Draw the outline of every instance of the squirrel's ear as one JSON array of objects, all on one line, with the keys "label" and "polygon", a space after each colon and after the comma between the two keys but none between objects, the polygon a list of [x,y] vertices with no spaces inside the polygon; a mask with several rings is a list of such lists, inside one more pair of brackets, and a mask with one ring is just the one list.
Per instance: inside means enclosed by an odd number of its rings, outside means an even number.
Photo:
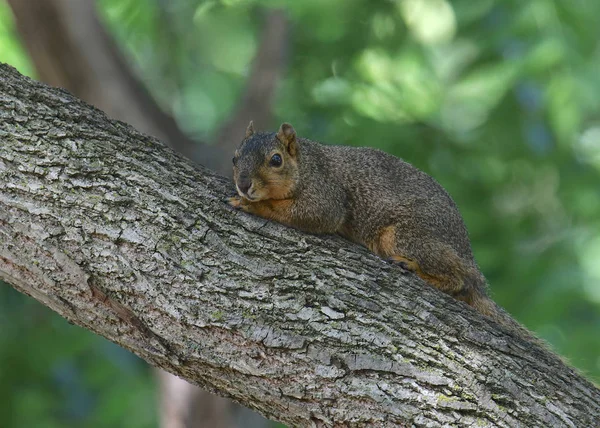
[{"label": "squirrel's ear", "polygon": [[250,121],[245,133],[245,138],[248,138],[254,134],[255,132],[253,124],[253,121]]},{"label": "squirrel's ear", "polygon": [[291,156],[295,156],[297,147],[296,146],[296,133],[294,129],[291,124],[287,123],[283,123],[280,127],[279,132],[278,130],[277,136],[278,140],[284,144],[287,148]]}]

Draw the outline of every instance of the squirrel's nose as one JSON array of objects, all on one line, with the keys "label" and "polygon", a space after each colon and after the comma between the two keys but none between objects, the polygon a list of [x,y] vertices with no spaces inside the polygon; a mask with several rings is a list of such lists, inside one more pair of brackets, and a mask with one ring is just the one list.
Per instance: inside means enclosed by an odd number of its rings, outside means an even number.
[{"label": "squirrel's nose", "polygon": [[238,186],[239,189],[242,193],[247,194],[248,191],[252,185],[252,184],[251,180],[247,179],[243,179],[239,181]]}]

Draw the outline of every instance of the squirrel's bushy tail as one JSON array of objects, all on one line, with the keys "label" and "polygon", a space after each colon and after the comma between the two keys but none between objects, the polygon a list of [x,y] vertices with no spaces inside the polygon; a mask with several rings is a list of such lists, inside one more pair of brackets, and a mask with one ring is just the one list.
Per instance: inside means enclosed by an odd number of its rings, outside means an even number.
[{"label": "squirrel's bushy tail", "polygon": [[507,328],[517,336],[522,338],[530,342],[536,343],[537,345],[547,349],[548,345],[541,339],[537,337],[530,331],[523,326],[517,321],[505,310],[491,299],[485,292],[485,288],[481,287],[477,287],[474,291],[473,296],[472,306],[480,312],[492,319],[499,324]]}]

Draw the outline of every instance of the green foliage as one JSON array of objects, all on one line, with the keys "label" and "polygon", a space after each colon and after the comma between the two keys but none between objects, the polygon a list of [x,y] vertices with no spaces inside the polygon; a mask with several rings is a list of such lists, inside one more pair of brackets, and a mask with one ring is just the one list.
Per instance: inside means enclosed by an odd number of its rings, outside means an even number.
[{"label": "green foliage", "polygon": [[123,421],[127,420],[127,427],[144,428],[155,424],[156,415],[148,411],[155,399],[154,384],[146,364],[125,350],[81,328],[69,324],[49,309],[19,294],[7,285],[0,283],[0,398],[0,419],[3,427],[107,427],[124,426]]},{"label": "green foliage", "polygon": [[[476,257],[489,281],[494,298],[591,378],[600,380],[600,105],[600,56],[597,18],[600,14],[600,2],[577,0],[479,0],[311,1],[255,0],[143,2],[139,0],[99,0],[99,6],[111,30],[156,98],[193,135],[209,139],[233,110],[244,87],[258,45],[264,8],[285,7],[290,15],[288,65],[274,108],[277,120],[258,127],[274,129],[282,121],[291,121],[301,135],[331,143],[376,146],[406,159],[436,177],[456,199],[469,228]],[[0,367],[12,367],[0,372],[0,414],[10,414],[8,426],[115,426],[136,408],[148,408],[153,400],[147,372],[97,338],[54,318],[48,311],[1,288]],[[0,4],[0,58],[31,74],[31,68],[15,38],[7,7]],[[142,412],[128,421],[151,423]]]},{"label": "green foliage", "polygon": [[16,68],[23,74],[32,77],[34,76],[33,68],[19,41],[14,24],[11,10],[6,2],[0,2],[0,60],[5,63],[9,64]]}]

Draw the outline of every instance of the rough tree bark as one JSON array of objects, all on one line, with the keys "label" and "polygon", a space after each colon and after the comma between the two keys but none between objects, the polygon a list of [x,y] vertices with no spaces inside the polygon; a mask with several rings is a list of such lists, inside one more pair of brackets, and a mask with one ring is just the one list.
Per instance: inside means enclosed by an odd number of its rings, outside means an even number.
[{"label": "rough tree bark", "polygon": [[144,132],[160,139],[191,159],[197,157],[198,145],[182,132],[173,118],[162,111],[143,85],[131,71],[125,59],[98,18],[95,2],[91,0],[7,0],[14,14],[19,33],[41,80],[51,85],[64,88],[89,103],[99,108],[113,118],[124,120]]},{"label": "rough tree bark", "polygon": [[189,162],[154,139],[142,135],[61,91],[28,80],[8,66],[0,66],[0,278],[74,322],[129,349],[150,363],[292,426],[474,425],[479,426],[594,426],[600,418],[600,391],[554,355],[522,339],[366,251],[339,238],[310,236],[230,209],[223,201],[232,191],[231,182]]},{"label": "rough tree bark", "polygon": [[[288,22],[282,11],[266,11],[261,41],[244,92],[237,109],[219,131],[219,140],[227,143],[209,146],[192,140],[181,131],[171,116],[162,111],[145,89],[106,30],[98,14],[94,0],[7,0],[15,16],[21,37],[36,67],[37,74],[45,83],[64,88],[85,101],[101,109],[111,117],[131,124],[140,131],[156,137],[195,161],[202,159],[205,166],[222,173],[231,171],[231,155],[251,118],[259,125],[269,123],[274,90],[284,67],[283,52],[287,46]],[[203,426],[218,428],[241,426],[245,428],[267,426],[268,422],[231,402],[203,391],[177,377],[163,372],[158,376],[160,392],[160,425],[164,428]]]},{"label": "rough tree bark", "polygon": [[17,28],[41,81],[67,90],[116,119],[125,121],[144,133],[154,136],[194,161],[203,160],[203,164],[221,173],[229,173],[231,168],[231,153],[239,143],[239,139],[251,118],[259,126],[267,126],[271,116],[273,99],[277,84],[285,67],[284,54],[288,46],[289,24],[284,12],[279,10],[265,10],[259,46],[250,71],[245,88],[236,109],[218,131],[217,144],[209,145],[194,141],[183,133],[173,118],[161,109],[132,70],[99,17],[94,0],[7,0],[15,16]]}]

